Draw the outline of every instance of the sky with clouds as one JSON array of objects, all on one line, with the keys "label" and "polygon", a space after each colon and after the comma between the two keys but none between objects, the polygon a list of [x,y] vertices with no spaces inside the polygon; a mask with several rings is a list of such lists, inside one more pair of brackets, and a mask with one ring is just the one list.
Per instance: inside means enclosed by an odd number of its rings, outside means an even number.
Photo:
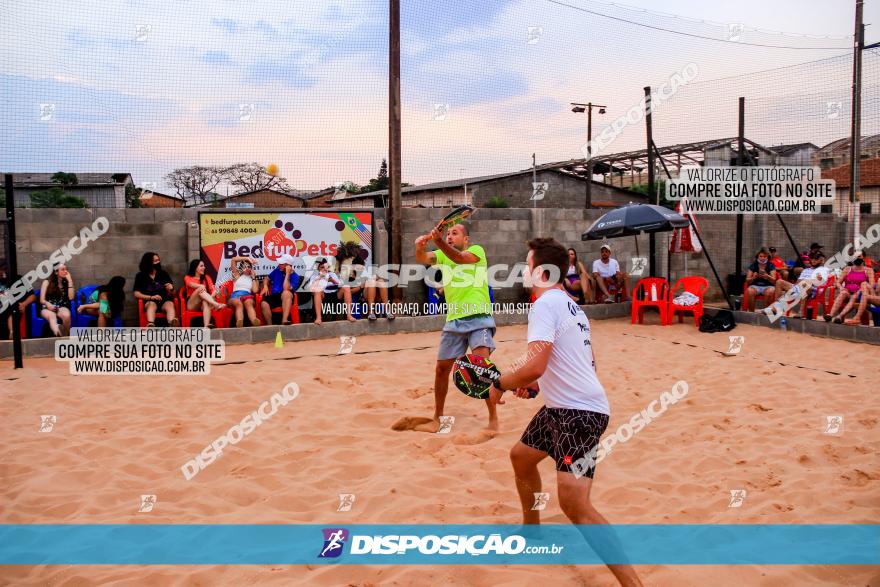
[{"label": "sky with clouds", "polygon": [[[41,2],[25,0],[0,5],[0,99],[4,105],[0,158],[4,171],[130,171],[137,182],[158,181],[177,166],[242,162],[277,163],[294,188],[319,189],[345,180],[366,183],[387,151],[387,3],[363,0],[241,2],[228,0]],[[569,101],[607,104],[608,114],[594,117],[594,134],[639,102],[645,85],[660,86],[689,63],[698,65],[699,76],[657,109],[655,140],[660,144],[733,136],[736,131],[736,97],[747,96],[747,135],[770,145],[808,140],[821,144],[848,134],[853,1],[801,1],[709,3],[692,0],[628,0],[627,6],[581,0],[484,0],[480,2],[402,1],[403,181],[421,183],[528,168],[534,152],[539,163],[580,157],[586,134],[586,117],[570,113]],[[865,54],[864,133],[880,132],[880,56],[874,51]],[[615,141],[611,151],[642,148],[644,127],[633,123]],[[880,22],[880,0],[865,1],[865,23]]]}]

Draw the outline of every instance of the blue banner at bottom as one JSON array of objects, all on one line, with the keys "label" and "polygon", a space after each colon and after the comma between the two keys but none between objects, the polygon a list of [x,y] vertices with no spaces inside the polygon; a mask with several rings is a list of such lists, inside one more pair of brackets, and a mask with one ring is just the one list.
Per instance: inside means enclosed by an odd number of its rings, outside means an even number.
[{"label": "blue banner at bottom", "polygon": [[880,525],[540,525],[198,525],[141,524],[133,525],[0,525],[0,564],[44,565],[49,564],[509,564],[781,564],[880,565]]}]

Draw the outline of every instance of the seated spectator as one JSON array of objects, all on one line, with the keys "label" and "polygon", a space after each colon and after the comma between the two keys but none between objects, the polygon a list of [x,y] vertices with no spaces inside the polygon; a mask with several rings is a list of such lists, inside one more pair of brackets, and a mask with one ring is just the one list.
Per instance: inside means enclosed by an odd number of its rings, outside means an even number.
[{"label": "seated spectator", "polygon": [[[820,269],[825,262],[825,257],[820,253],[813,255],[810,259],[810,267],[805,268],[800,274],[798,278],[798,282],[809,280],[817,276],[817,271],[822,271],[826,272],[826,280],[828,275],[827,270]],[[780,299],[780,297],[796,285],[782,279],[778,279],[775,284],[775,292],[774,299]],[[806,297],[801,300],[801,314],[803,314],[803,305],[809,300],[814,298],[817,292],[817,287],[813,285]]]},{"label": "seated spectator", "polygon": [[801,272],[806,268],[810,266],[810,258],[815,254],[824,254],[822,251],[823,246],[813,241],[808,250],[802,252],[799,259],[796,262],[795,266],[792,271],[794,278],[798,278]]},{"label": "seated spectator", "polygon": [[[777,255],[777,250],[775,247],[771,247],[767,250],[769,250],[770,257],[769,261],[776,269],[780,276],[784,280],[788,280],[788,269],[786,263],[782,258]],[[808,263],[807,268],[811,267]]]},{"label": "seated spectator", "polygon": [[99,286],[92,291],[88,299],[78,307],[79,313],[97,317],[97,327],[105,327],[112,322],[113,318],[121,316],[124,308],[125,293],[124,289],[126,281],[123,276],[113,276],[106,285]]},{"label": "seated spectator", "polygon": [[[13,338],[13,313],[15,304],[18,305],[21,320],[26,320],[26,308],[37,300],[37,294],[33,291],[29,291],[22,299],[8,306],[0,315],[0,328],[6,328],[0,337],[11,339]],[[0,296],[11,295],[7,293],[10,287],[23,278],[19,275],[8,275],[8,266],[5,261],[0,261]]]},{"label": "seated spectator", "polygon": [[[364,288],[364,282],[360,274],[363,270],[363,261],[360,257],[360,248],[358,244],[354,242],[348,242],[340,244],[339,251],[336,257],[341,283],[339,290],[342,294],[343,301],[344,301],[347,320],[352,322],[356,321],[352,314],[352,303],[353,295],[362,292]],[[354,270],[355,261],[361,261],[357,264],[359,267],[357,274]]]},{"label": "seated spectator", "polygon": [[195,259],[190,262],[187,274],[184,278],[185,287],[186,311],[201,311],[203,315],[203,325],[208,328],[214,327],[211,321],[212,310],[216,311],[225,308],[226,304],[218,302],[215,297],[217,293],[215,286],[210,276],[206,274],[206,268],[204,262],[199,259]]},{"label": "seated spectator", "polygon": [[622,292],[628,290],[628,276],[620,270],[617,260],[611,258],[611,247],[606,244],[601,247],[600,252],[601,258],[594,261],[592,268],[593,276],[597,287],[595,292],[597,296],[601,293],[604,297],[605,303],[613,303]]},{"label": "seated spectator", "polygon": [[874,269],[874,260],[870,257],[863,252],[865,251],[860,250],[855,253],[856,258],[863,258],[866,268]]},{"label": "seated spectator", "polygon": [[134,289],[134,295],[136,299],[144,300],[144,310],[148,327],[155,327],[155,316],[160,307],[164,313],[170,326],[178,326],[179,322],[175,315],[174,296],[174,288],[172,280],[166,271],[162,269],[159,255],[153,252],[145,252],[139,264],[139,273],[135,276]]},{"label": "seated spectator", "polygon": [[74,283],[66,265],[62,263],[55,268],[52,275],[43,282],[40,295],[41,315],[47,322],[54,336],[59,337],[68,335],[70,328],[71,316],[70,303],[74,296]]},{"label": "seated spectator", "polygon": [[331,271],[327,260],[323,258],[317,260],[316,269],[311,278],[309,288],[313,296],[313,304],[316,317],[314,323],[318,325],[322,325],[322,303],[325,296],[329,294],[335,297],[338,291],[340,281],[337,275]]},{"label": "seated spectator", "polygon": [[[876,281],[872,287],[866,283],[862,284],[862,287],[860,299],[856,314],[852,319],[845,320],[845,324],[856,325],[862,324],[863,313],[867,311],[868,305],[880,306],[880,281]],[[876,321],[874,326],[880,326]]]},{"label": "seated spectator", "polygon": [[755,303],[756,299],[760,296],[765,302],[765,307],[773,303],[775,291],[776,283],[779,278],[778,273],[773,265],[769,261],[770,255],[766,249],[762,248],[757,253],[754,261],[748,268],[746,279],[748,286],[746,293],[746,303],[748,308],[757,311]]},{"label": "seated spectator", "polygon": [[255,296],[259,289],[259,282],[255,277],[253,268],[256,263],[254,259],[237,255],[230,260],[233,285],[231,294],[227,305],[235,311],[236,327],[240,328],[244,326],[244,315],[245,311],[251,326],[260,326],[263,322],[256,316],[255,301]]},{"label": "seated spectator", "polygon": [[263,281],[261,292],[262,299],[261,306],[261,311],[266,324],[272,324],[272,310],[280,307],[282,311],[281,322],[283,326],[292,324],[290,316],[295,294],[301,282],[301,277],[294,271],[293,267],[295,260],[290,254],[283,254],[277,260],[277,265]]},{"label": "seated spectator", "polygon": [[[375,302],[378,290],[382,305],[385,309],[386,318],[390,321],[394,321],[395,317],[388,303],[388,285],[386,280],[373,274],[372,267],[367,266],[361,276],[365,279],[364,286],[365,295],[369,312],[368,319],[372,321],[377,320],[377,308]],[[443,296],[443,288],[438,288],[438,295]],[[364,263],[361,259],[359,263]],[[355,264],[358,264],[356,259]]]},{"label": "seated spectator", "polygon": [[577,303],[581,303],[586,304],[591,298],[591,284],[584,265],[578,260],[577,253],[574,248],[568,248],[568,254],[569,264],[568,271],[563,283],[566,293]]},{"label": "seated spectator", "polygon": [[865,286],[868,293],[874,288],[874,271],[866,267],[863,258],[856,257],[852,265],[844,268],[838,286],[837,296],[830,312],[824,316],[826,321],[842,324],[847,315],[860,300]]}]

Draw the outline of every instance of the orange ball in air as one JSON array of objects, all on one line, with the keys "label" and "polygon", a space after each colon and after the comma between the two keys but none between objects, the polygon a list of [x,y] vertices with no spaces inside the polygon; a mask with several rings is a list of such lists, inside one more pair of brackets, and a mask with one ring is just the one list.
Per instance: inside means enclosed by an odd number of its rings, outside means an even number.
[{"label": "orange ball in air", "polygon": [[267,166],[266,170],[268,174],[273,176],[277,175],[278,171],[278,167],[277,164],[272,163]]}]

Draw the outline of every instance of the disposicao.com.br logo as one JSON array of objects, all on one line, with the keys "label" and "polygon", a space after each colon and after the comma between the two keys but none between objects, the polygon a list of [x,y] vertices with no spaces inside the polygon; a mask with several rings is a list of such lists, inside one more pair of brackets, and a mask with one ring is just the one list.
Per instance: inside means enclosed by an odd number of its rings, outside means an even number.
[{"label": "disposicao.com.br logo", "polygon": [[409,554],[432,555],[469,555],[473,556],[488,555],[552,554],[560,554],[565,547],[554,544],[538,546],[528,546],[525,538],[520,535],[510,535],[502,538],[502,534],[446,535],[352,535],[344,528],[323,528],[323,547],[317,558],[337,558],[343,553],[345,544],[350,536],[349,555],[405,555]]}]

